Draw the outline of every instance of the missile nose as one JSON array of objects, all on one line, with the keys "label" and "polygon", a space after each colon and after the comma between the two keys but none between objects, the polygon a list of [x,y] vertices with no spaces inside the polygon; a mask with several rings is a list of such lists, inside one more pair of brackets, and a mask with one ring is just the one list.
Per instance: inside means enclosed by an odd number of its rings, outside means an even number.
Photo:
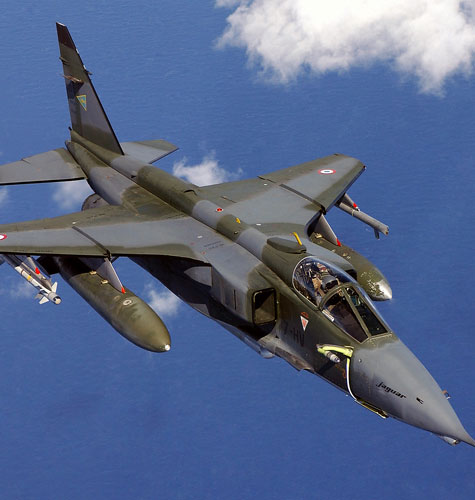
[{"label": "missile nose", "polygon": [[375,347],[367,347],[361,346],[353,355],[351,366],[351,381],[352,389],[356,396],[378,408],[383,410],[391,416],[406,423],[433,433],[443,438],[446,442],[463,441],[475,447],[475,442],[462,425],[458,417],[439,386],[424,366],[398,338]]}]

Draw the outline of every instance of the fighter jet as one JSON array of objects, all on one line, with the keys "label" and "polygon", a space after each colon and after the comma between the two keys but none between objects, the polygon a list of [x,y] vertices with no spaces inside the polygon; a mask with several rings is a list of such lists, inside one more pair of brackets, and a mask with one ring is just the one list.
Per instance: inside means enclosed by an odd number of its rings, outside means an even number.
[{"label": "fighter jet", "polygon": [[171,350],[170,332],[154,311],[131,291],[124,287],[112,265],[115,258],[126,257],[138,264],[196,310],[218,323],[266,359],[277,355],[295,368],[318,375],[351,397],[358,404],[384,418],[391,417],[438,435],[449,444],[475,443],[460,422],[442,390],[422,364],[400,340],[378,312],[373,302],[392,299],[391,288],[384,276],[371,262],[339,240],[325,218],[332,207],[343,211],[373,228],[376,235],[388,233],[388,227],[362,211],[346,192],[366,168],[358,159],[336,154],[245,180],[203,187],[188,183],[151,164],[178,149],[164,139],[119,143],[66,26],[56,24],[71,121],[70,136],[63,147],[0,166],[0,185],[86,179],[94,193],[85,200],[80,212],[53,218],[0,225],[0,250],[1,258],[36,288],[40,303],[61,303],[52,275],[57,273],[125,338],[145,349],[159,353]]}]

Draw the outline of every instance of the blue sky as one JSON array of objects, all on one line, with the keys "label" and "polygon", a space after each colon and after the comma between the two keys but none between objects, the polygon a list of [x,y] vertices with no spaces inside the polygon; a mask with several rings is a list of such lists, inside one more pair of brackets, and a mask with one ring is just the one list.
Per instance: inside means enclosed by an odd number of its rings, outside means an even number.
[{"label": "blue sky", "polygon": [[[341,213],[328,216],[339,238],[374,261],[390,281],[395,299],[378,307],[386,319],[450,394],[452,404],[468,431],[475,435],[473,340],[474,156],[474,80],[472,74],[475,29],[470,2],[464,2],[462,15],[458,2],[390,2],[385,10],[374,2],[227,2],[126,2],[22,2],[4,6],[0,26],[2,81],[2,120],[0,124],[0,162],[7,162],[62,146],[69,121],[54,24],[56,20],[68,25],[120,141],[163,138],[181,147],[158,166],[182,174],[196,174],[196,166],[215,177],[246,178],[339,151],[360,158],[369,168],[349,192],[361,207],[390,226],[390,236],[377,242],[369,229]],[[0,481],[4,498],[329,498],[472,498],[475,492],[473,449],[463,444],[452,448],[433,436],[391,420],[380,420],[313,375],[298,373],[280,359],[263,360],[214,323],[169,298],[163,288],[133,264],[120,260],[116,266],[122,281],[139,295],[157,304],[172,335],[172,351],[156,356],[127,343],[60,279],[61,306],[38,305],[10,268],[0,267],[3,324],[0,369],[0,426],[1,430]],[[66,192],[57,185],[15,186],[0,190],[0,222],[53,216],[80,208],[81,186]]]}]

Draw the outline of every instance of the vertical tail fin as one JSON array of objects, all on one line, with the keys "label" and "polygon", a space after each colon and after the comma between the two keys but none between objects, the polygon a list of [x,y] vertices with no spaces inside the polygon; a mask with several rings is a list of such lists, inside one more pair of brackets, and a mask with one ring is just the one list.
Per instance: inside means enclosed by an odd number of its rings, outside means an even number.
[{"label": "vertical tail fin", "polygon": [[67,27],[61,23],[56,23],[60,53],[60,60],[62,61],[71,118],[72,129],[86,139],[102,147],[119,154],[124,154],[89,77],[90,73],[85,68]]}]

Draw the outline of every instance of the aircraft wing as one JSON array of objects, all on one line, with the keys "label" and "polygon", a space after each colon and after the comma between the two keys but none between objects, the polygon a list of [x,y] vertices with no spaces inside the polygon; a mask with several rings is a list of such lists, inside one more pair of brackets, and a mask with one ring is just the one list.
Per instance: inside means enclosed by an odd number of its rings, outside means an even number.
[{"label": "aircraft wing", "polygon": [[357,159],[338,154],[315,160],[260,176],[261,179],[270,181],[312,203],[318,204],[326,212],[338,201],[365,169],[364,165]]},{"label": "aircraft wing", "polygon": [[210,230],[195,220],[171,208],[156,218],[135,214],[123,207],[108,205],[58,217],[24,222],[0,225],[0,253],[36,255],[52,255],[94,257],[149,255],[176,256],[206,262],[201,252],[192,250],[196,238]]},{"label": "aircraft wing", "polygon": [[63,148],[54,150],[28,157],[18,161],[6,164],[0,166],[0,185],[44,182],[65,181],[82,179],[86,179],[87,177],[68,151]]},{"label": "aircraft wing", "polygon": [[293,223],[305,225],[318,212],[326,213],[335,203],[339,201],[353,183],[365,169],[364,165],[357,159],[337,154],[259,176],[259,178],[208,186],[199,189],[208,195],[212,197],[215,202],[229,208],[235,215],[250,223]]}]

